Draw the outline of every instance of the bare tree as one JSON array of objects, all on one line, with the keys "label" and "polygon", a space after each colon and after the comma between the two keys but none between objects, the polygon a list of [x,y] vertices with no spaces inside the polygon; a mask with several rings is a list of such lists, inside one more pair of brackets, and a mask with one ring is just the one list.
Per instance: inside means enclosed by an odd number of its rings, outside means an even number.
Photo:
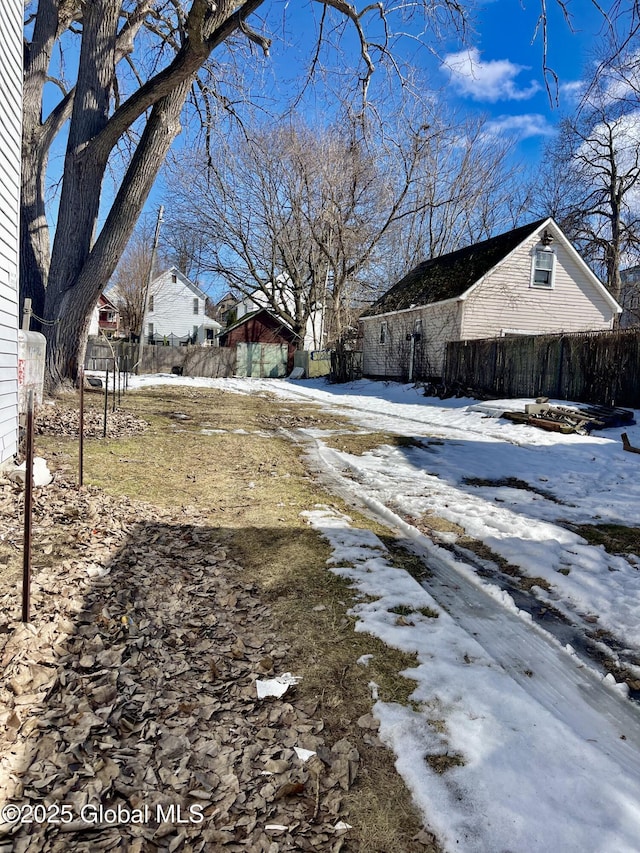
[{"label": "bare tree", "polygon": [[415,263],[490,235],[507,218],[513,225],[513,201],[517,196],[517,166],[508,164],[509,144],[484,132],[484,122],[450,123],[423,104],[417,113],[416,105],[384,114],[376,113],[377,122],[347,111],[332,127],[308,126],[301,122],[273,129],[250,126],[232,136],[217,140],[215,162],[201,157],[175,163],[169,184],[174,220],[171,232],[189,231],[206,236],[203,262],[241,295],[259,291],[272,310],[302,338],[308,318],[319,305],[326,309],[325,331],[329,342],[336,342],[353,323],[359,310]]},{"label": "bare tree", "polygon": [[[93,0],[89,4],[66,0],[34,0],[26,2],[21,222],[21,297],[31,296],[36,315],[47,320],[47,370],[50,387],[74,376],[83,357],[91,311],[117,265],[171,144],[181,130],[181,117],[191,92],[207,95],[201,111],[209,125],[215,124],[214,105],[217,97],[226,105],[211,55],[221,47],[226,58],[243,56],[244,45],[267,52],[270,40],[249,22],[264,0],[218,0]],[[354,28],[359,44],[365,89],[374,69],[374,57],[383,60],[390,54],[385,36],[377,48],[366,40],[367,19],[386,17],[384,6],[367,6],[362,12],[341,0],[315,0],[322,9],[320,39],[340,20]],[[54,234],[50,234],[47,205],[47,172],[51,147],[67,133],[66,151]],[[110,169],[117,179],[112,201],[107,205],[103,190]],[[464,11],[452,0],[437,8],[457,18]],[[430,17],[434,14],[426,0],[415,0],[408,5]],[[50,109],[49,96],[56,85],[61,96]]]},{"label": "bare tree", "polygon": [[547,212],[555,216],[565,231],[580,247],[586,258],[604,280],[611,294],[619,301],[621,293],[621,267],[640,250],[640,90],[630,85],[633,75],[632,69],[620,54],[615,61],[619,64],[599,68],[597,78],[592,81],[574,115],[563,119],[557,139],[547,149],[541,187],[540,198],[547,203]]},{"label": "bare tree", "polygon": [[142,328],[145,297],[150,275],[150,265],[152,261],[153,229],[149,222],[142,218],[123,254],[112,278],[110,294],[118,308],[121,318],[121,326],[127,335],[137,335]]},{"label": "bare tree", "polygon": [[400,216],[408,215],[407,198],[417,175],[417,166],[425,140],[416,135],[395,144],[393,154],[358,133],[358,122],[344,120],[329,128],[309,127],[301,123],[273,129],[252,128],[246,136],[239,130],[234,136],[217,142],[215,162],[180,162],[171,185],[174,213],[178,198],[182,225],[172,229],[187,228],[206,235],[208,269],[224,278],[234,291],[247,295],[258,291],[273,311],[303,339],[307,321],[316,308],[331,306],[331,337],[338,337],[348,320],[348,309],[355,291],[365,287],[383,239]]},{"label": "bare tree", "polygon": [[511,138],[504,136],[497,136],[490,131],[485,117],[473,117],[459,120],[454,116],[433,113],[429,116],[430,130],[427,148],[422,152],[419,180],[413,183],[413,191],[419,195],[410,203],[415,214],[398,222],[395,250],[388,255],[392,263],[387,270],[392,281],[398,278],[410,268],[423,260],[436,257],[489,237],[498,231],[515,226],[529,207],[530,199],[522,165],[513,159]]}]

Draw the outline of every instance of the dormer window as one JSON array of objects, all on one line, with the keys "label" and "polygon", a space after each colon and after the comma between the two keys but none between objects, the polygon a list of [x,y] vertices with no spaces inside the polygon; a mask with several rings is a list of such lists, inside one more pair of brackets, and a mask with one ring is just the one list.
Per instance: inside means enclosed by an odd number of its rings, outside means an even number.
[{"label": "dormer window", "polygon": [[549,289],[553,288],[553,283],[555,263],[555,253],[547,246],[536,249],[534,253],[531,286],[536,288]]}]

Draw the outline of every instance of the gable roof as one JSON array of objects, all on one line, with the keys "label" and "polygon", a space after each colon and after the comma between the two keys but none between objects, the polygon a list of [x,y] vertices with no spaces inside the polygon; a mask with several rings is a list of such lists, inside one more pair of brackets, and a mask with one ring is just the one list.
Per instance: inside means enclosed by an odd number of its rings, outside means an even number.
[{"label": "gable roof", "polygon": [[436,258],[424,261],[407,274],[363,313],[363,317],[393,312],[461,297],[470,288],[545,223],[552,221],[545,218],[494,237]]},{"label": "gable roof", "polygon": [[115,303],[104,293],[101,293],[98,299],[98,309],[110,309],[116,312],[119,312],[119,310]]},{"label": "gable roof", "polygon": [[193,282],[176,267],[172,266],[155,277],[151,283],[151,289],[160,282],[160,280],[164,279],[169,275],[176,275],[177,280],[190,290],[192,291],[194,295],[201,299],[206,300],[207,296],[201,288]]},{"label": "gable roof", "polygon": [[271,326],[275,330],[282,333],[282,337],[294,339],[298,337],[291,327],[283,320],[266,308],[259,308],[259,309],[246,313],[234,323],[224,328],[220,335],[221,339],[231,331],[263,315],[265,320],[271,320],[266,325]]}]

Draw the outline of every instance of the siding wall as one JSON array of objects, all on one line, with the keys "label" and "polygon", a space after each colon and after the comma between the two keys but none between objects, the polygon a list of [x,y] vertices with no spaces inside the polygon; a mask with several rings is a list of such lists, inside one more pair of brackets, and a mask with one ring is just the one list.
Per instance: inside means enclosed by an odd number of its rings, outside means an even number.
[{"label": "siding wall", "polygon": [[[446,342],[460,337],[460,302],[448,302],[437,305],[383,315],[362,318],[363,340],[363,375],[401,379],[407,378],[409,370],[411,343],[406,337],[416,331],[418,321],[422,323],[420,340],[415,342],[413,379],[441,376]],[[380,338],[383,323],[385,327],[384,343]]]},{"label": "siding wall", "polygon": [[22,24],[23,0],[3,0],[3,23],[0,29],[0,464],[6,463],[17,451],[18,402],[17,381],[18,279],[18,248],[22,89]]},{"label": "siding wall", "polygon": [[[198,327],[198,344],[203,343],[206,337],[205,328],[213,328],[217,331],[220,327],[215,321],[205,315],[205,299],[201,291],[186,278],[174,270],[169,270],[153,280],[149,292],[149,297],[153,296],[153,311],[147,310],[143,326],[145,335],[148,334],[149,323],[153,323],[155,336],[168,336],[172,334],[178,337],[189,336],[193,334],[194,325]],[[198,314],[193,311],[194,299],[198,299]],[[172,283],[172,275],[176,275],[177,281]]]},{"label": "siding wall", "polygon": [[555,254],[554,287],[549,290],[529,286],[534,249],[539,243],[535,235],[492,271],[464,302],[461,339],[474,339],[500,336],[505,329],[532,334],[581,331],[608,330],[613,327],[614,311],[605,298],[588,280],[583,269],[557,240],[552,245]]}]

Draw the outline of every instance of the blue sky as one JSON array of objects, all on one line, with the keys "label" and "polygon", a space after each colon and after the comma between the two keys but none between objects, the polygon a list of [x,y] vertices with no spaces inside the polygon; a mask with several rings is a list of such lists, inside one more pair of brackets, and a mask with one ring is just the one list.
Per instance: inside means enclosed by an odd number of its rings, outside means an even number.
[{"label": "blue sky", "polygon": [[[496,0],[478,5],[464,46],[453,34],[435,40],[427,34],[421,42],[417,37],[418,21],[405,26],[411,37],[397,39],[395,55],[417,67],[430,89],[462,114],[486,115],[489,129],[512,138],[514,155],[527,169],[534,168],[563,113],[575,108],[575,94],[602,31],[602,17],[590,0],[576,0],[571,29],[567,24],[554,0],[549,3],[548,51],[547,64],[558,76],[557,92],[549,74],[552,98],[544,85],[542,32],[536,32],[541,0]],[[299,93],[304,69],[315,48],[317,27],[323,6],[313,0],[274,0],[261,8],[264,29],[274,37],[270,56],[265,59],[257,54],[246,63],[239,61],[252,102],[276,113],[285,106],[286,94]],[[357,85],[359,48],[353,26],[330,33],[331,46],[320,57],[323,66],[333,70],[325,79],[321,74],[305,90],[297,109],[316,118],[331,113],[335,106],[326,90],[332,88],[339,94]],[[147,215],[154,218],[162,197],[159,185],[146,206]],[[373,99],[388,78],[379,66],[370,88]],[[370,17],[367,31],[376,34],[375,17]],[[177,146],[188,144],[188,134],[177,142]],[[258,16],[251,22],[260,30]]]},{"label": "blue sky", "polygon": [[477,32],[471,37],[469,49],[448,52],[445,63],[451,70],[450,81],[453,99],[467,109],[479,109],[488,113],[497,127],[513,132],[519,139],[529,141],[522,147],[533,156],[541,142],[553,129],[563,111],[570,111],[575,105],[576,88],[593,59],[593,53],[602,31],[602,16],[588,0],[580,0],[575,6],[572,28],[567,27],[557,4],[549,4],[548,54],[547,64],[558,76],[557,90],[551,75],[546,75],[554,97],[550,99],[543,72],[543,43],[541,30],[536,37],[536,26],[540,5],[534,1],[522,6],[515,0],[499,0],[485,5],[479,10]]},{"label": "blue sky", "polygon": [[[563,110],[571,110],[575,102],[575,86],[583,75],[602,28],[602,17],[591,0],[576,0],[568,5],[572,15],[572,30],[567,24],[555,0],[549,1],[548,64],[558,76],[559,105],[550,102],[543,74],[543,32],[535,33],[540,9],[540,0],[496,0],[478,5],[464,46],[453,34],[436,40],[427,35],[421,44],[415,37],[419,28],[417,21],[404,27],[414,37],[398,39],[396,53],[420,69],[427,84],[462,112],[487,114],[495,131],[504,130],[520,141],[519,149],[535,159],[545,138],[550,135]],[[267,27],[276,35],[271,56],[262,68],[263,75],[254,82],[254,94],[259,99],[263,96],[275,103],[311,51],[315,35],[313,21],[319,22],[322,6],[312,0],[298,4],[293,0],[287,4],[274,1],[266,15]],[[358,48],[352,29],[335,40],[334,56],[357,60]],[[308,111],[330,109],[317,84],[307,91],[304,103]],[[352,85],[358,74],[352,66],[336,87]],[[371,15],[363,21],[375,35],[375,16]],[[332,62],[330,49],[323,57],[327,64]],[[372,93],[382,81],[373,79]],[[400,29],[391,16],[391,26]]]},{"label": "blue sky", "polygon": [[[398,18],[390,17],[391,28],[397,32],[403,27],[412,36],[398,39],[395,46],[398,57],[405,58],[422,72],[427,85],[462,112],[488,115],[493,130],[511,134],[516,152],[533,165],[539,157],[543,143],[549,137],[563,110],[570,110],[574,104],[573,88],[583,75],[585,66],[602,29],[602,17],[591,0],[568,0],[573,16],[573,32],[567,27],[556,0],[549,1],[549,40],[548,63],[559,77],[560,106],[552,105],[544,85],[541,34],[534,38],[541,0],[489,0],[478,5],[468,35],[466,48],[452,34],[437,40],[427,34],[422,41],[418,38],[419,22],[400,24]],[[271,57],[265,59],[258,55],[247,61],[240,59],[238,66],[250,82],[252,100],[276,111],[283,105],[285,92],[300,92],[300,76],[315,45],[316,27],[322,14],[322,5],[314,0],[269,0],[252,21],[257,30],[264,18],[264,29],[274,36]],[[355,85],[358,77],[358,47],[353,27],[349,26],[344,32],[332,35],[332,46],[323,54],[322,61],[336,68],[350,59],[351,65],[332,77],[332,85],[340,92]],[[317,78],[306,90],[300,108],[319,115],[333,108]],[[162,193],[159,186],[151,194],[145,210],[154,217]],[[62,163],[63,139],[53,152],[52,171]],[[384,70],[379,67],[372,84],[372,95],[385,81]],[[366,30],[376,36],[375,14],[364,19]],[[189,142],[186,132],[177,142],[177,148]]]}]

